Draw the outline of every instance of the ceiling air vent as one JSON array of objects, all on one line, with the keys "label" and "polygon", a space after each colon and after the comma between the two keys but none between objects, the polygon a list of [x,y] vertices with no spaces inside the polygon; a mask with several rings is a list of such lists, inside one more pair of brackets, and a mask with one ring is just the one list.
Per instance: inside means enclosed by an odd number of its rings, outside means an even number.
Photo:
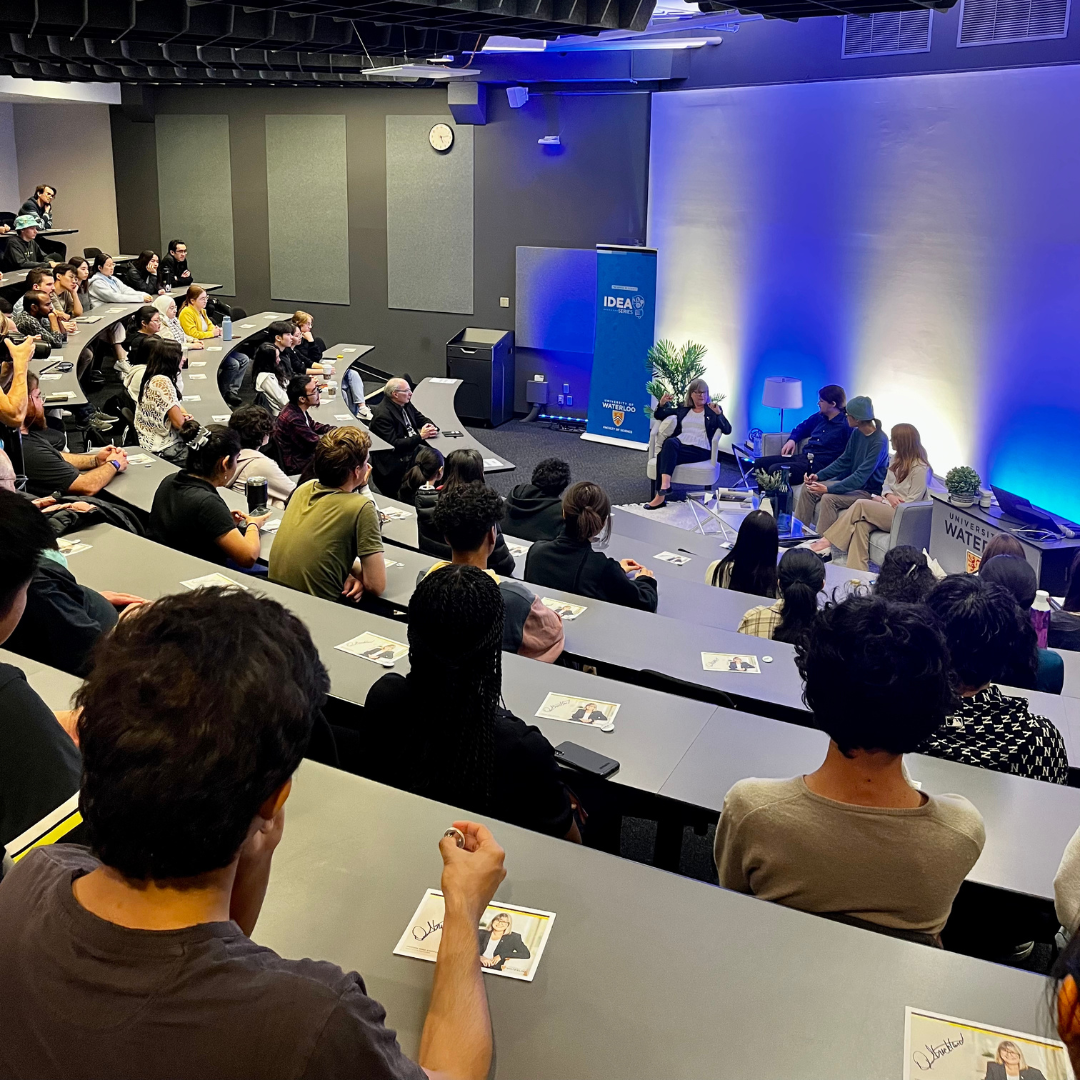
[{"label": "ceiling air vent", "polygon": [[845,15],[842,58],[846,58],[928,52],[930,48],[932,12],[926,9],[910,11],[878,13],[868,16]]},{"label": "ceiling air vent", "polygon": [[988,45],[998,43],[1064,38],[1068,31],[1070,0],[962,0],[957,45],[961,47]]}]

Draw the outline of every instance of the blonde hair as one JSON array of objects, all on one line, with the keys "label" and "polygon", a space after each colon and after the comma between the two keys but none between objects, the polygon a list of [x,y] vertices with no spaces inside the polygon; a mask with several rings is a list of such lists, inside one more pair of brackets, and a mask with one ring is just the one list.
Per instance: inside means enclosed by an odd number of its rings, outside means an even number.
[{"label": "blonde hair", "polygon": [[307,323],[313,323],[313,316],[310,314],[301,310],[297,310],[293,315],[291,320],[293,324],[299,327]]},{"label": "blonde hair", "polygon": [[901,423],[893,426],[890,432],[890,437],[895,451],[890,466],[898,482],[903,482],[914,468],[920,464],[929,467],[928,457],[921,441],[921,437],[916,427],[910,424]]},{"label": "blonde hair", "polygon": [[1019,1069],[1022,1071],[1027,1068],[1026,1061],[1020,1046],[1010,1040],[1004,1040],[998,1046],[995,1057],[996,1062],[1000,1064],[1004,1064],[1001,1058],[1002,1050],[1007,1047],[1011,1048],[1015,1051],[1019,1058]]}]

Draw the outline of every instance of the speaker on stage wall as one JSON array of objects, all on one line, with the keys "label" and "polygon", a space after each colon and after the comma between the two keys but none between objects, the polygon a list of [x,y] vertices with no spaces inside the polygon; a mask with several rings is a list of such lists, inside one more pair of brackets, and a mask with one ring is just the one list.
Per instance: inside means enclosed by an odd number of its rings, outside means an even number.
[{"label": "speaker on stage wall", "polygon": [[515,360],[514,355],[514,333],[510,331],[475,328],[465,328],[447,343],[447,377],[463,380],[455,399],[456,414],[463,420],[473,420],[496,426],[512,419],[514,407]]}]

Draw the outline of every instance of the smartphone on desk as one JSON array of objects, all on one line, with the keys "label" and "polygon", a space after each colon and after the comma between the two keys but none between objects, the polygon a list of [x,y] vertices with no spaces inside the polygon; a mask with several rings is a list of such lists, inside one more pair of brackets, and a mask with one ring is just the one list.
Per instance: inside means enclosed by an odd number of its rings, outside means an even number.
[{"label": "smartphone on desk", "polygon": [[464,437],[464,432],[457,430],[442,430],[440,433],[441,436],[453,438]]},{"label": "smartphone on desk", "polygon": [[607,778],[617,772],[621,763],[571,741],[565,741],[555,748],[555,756],[559,763],[603,778]]}]

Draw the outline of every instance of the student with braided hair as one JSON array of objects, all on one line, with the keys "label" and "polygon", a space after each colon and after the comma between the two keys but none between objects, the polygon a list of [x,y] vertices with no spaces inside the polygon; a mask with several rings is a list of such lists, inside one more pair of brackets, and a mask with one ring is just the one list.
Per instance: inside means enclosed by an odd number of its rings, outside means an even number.
[{"label": "student with braided hair", "polygon": [[410,670],[406,676],[388,672],[372,686],[365,704],[365,735],[369,739],[368,774],[382,782],[540,832],[581,842],[570,794],[563,784],[552,746],[535,726],[528,725],[501,706],[501,667],[504,603],[499,587],[481,568],[453,563],[427,575],[417,586],[410,601],[408,628]]}]

